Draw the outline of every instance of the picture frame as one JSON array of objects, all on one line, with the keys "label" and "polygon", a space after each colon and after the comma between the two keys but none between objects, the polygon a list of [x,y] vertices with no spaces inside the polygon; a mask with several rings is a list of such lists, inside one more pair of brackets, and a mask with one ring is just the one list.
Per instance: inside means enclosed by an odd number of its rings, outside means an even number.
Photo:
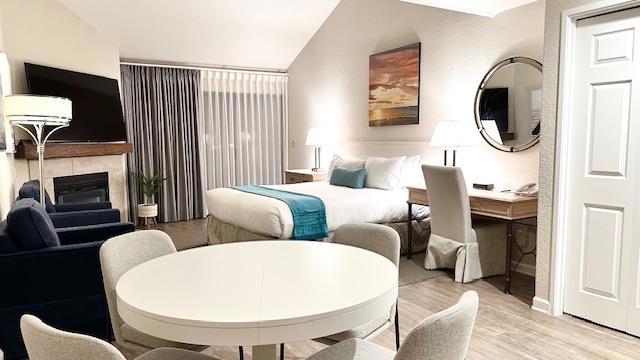
[{"label": "picture frame", "polygon": [[374,54],[369,57],[369,127],[419,124],[420,104],[421,48],[421,43],[416,43]]}]

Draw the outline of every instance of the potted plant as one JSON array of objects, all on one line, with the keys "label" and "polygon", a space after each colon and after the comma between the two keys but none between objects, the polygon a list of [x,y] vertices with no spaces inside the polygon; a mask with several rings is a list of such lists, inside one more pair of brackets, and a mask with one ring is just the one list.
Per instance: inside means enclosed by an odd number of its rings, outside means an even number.
[{"label": "potted plant", "polygon": [[[144,195],[144,203],[138,205],[138,218],[145,218],[145,222],[151,217],[155,223],[155,218],[158,214],[157,204],[152,201],[154,201],[154,197],[159,191],[166,178],[161,178],[158,174],[151,177],[146,176],[141,172],[136,173],[132,172],[131,174],[141,189]],[[147,227],[150,224],[146,223]]]}]

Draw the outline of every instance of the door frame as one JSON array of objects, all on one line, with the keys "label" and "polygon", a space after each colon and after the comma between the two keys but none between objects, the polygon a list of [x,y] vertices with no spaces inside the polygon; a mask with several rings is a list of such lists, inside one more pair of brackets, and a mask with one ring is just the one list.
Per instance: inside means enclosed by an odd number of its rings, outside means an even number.
[{"label": "door frame", "polygon": [[567,190],[569,183],[567,168],[569,144],[569,133],[571,129],[571,109],[574,53],[575,49],[575,37],[577,21],[586,18],[618,11],[640,6],[640,0],[604,0],[594,3],[574,8],[563,11],[561,16],[560,59],[559,63],[558,96],[555,148],[555,168],[553,208],[557,210],[553,212],[552,227],[552,239],[549,279],[549,315],[558,316],[564,313],[564,284],[567,228],[566,223],[568,207],[567,201]]}]

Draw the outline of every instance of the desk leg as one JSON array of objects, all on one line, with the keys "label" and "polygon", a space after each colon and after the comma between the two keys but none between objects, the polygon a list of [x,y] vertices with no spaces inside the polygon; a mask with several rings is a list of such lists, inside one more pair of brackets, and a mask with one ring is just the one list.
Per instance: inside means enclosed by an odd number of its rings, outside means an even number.
[{"label": "desk leg", "polygon": [[277,347],[274,343],[273,345],[254,345],[252,348],[252,360],[277,360]]},{"label": "desk leg", "polygon": [[412,257],[412,203],[408,203],[408,223],[407,221],[408,229],[407,227],[408,233],[408,252],[407,259],[411,259]]},{"label": "desk leg", "polygon": [[511,276],[511,264],[513,233],[513,221],[507,221],[506,242],[506,247],[505,276],[504,293],[510,294]]}]

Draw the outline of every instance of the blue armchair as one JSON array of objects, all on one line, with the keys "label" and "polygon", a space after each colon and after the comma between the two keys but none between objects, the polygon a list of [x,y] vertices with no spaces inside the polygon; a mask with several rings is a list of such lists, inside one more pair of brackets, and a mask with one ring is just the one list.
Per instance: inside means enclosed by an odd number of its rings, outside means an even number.
[{"label": "blue armchair", "polygon": [[[56,228],[91,225],[120,222],[120,211],[117,209],[111,209],[111,202],[79,203],[53,205],[48,194],[45,190],[45,208]],[[39,180],[32,180],[24,183],[20,188],[18,199],[32,198],[39,202],[40,200]]]},{"label": "blue armchair", "polygon": [[26,355],[19,328],[19,319],[25,313],[33,314],[62,329],[93,335],[105,339],[109,338],[109,320],[99,261],[99,249],[104,241],[114,236],[134,231],[134,225],[130,223],[114,223],[75,227],[55,228],[47,213],[33,198],[17,200],[9,213],[6,221],[0,222],[0,305],[0,345],[7,360],[22,358]]}]

